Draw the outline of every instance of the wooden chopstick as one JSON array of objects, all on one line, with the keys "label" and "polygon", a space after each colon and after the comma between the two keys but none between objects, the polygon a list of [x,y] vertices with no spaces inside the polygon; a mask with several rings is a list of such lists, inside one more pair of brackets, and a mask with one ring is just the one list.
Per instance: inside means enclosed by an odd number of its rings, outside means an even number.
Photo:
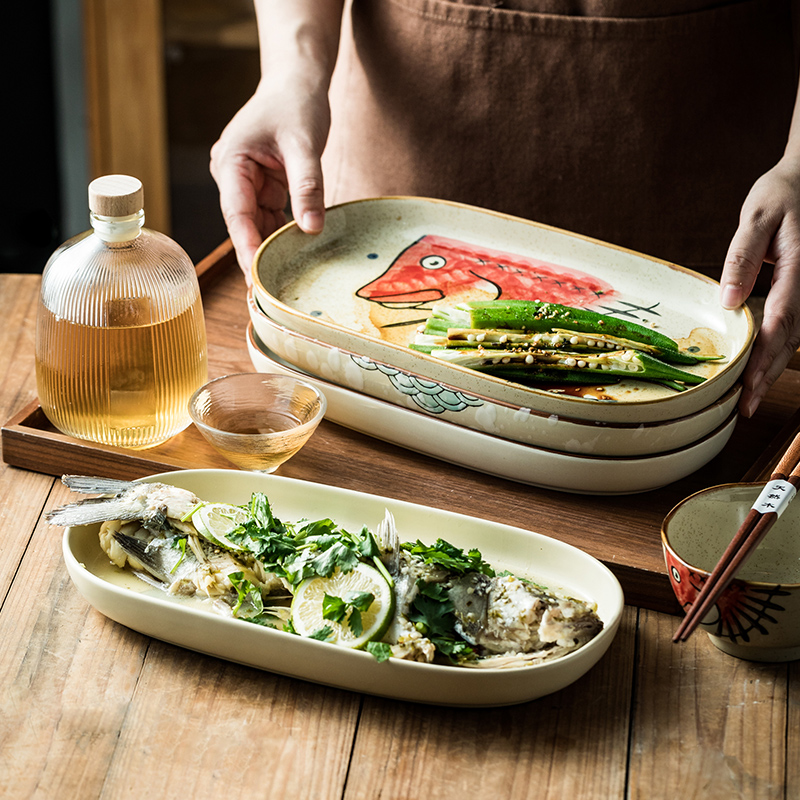
[{"label": "wooden chopstick", "polygon": [[[733,579],[736,573],[744,564],[780,516],[777,512],[762,512],[752,508],[717,564],[713,569],[686,615],[673,636],[673,642],[686,641],[710,610]],[[775,481],[786,481],[795,487],[800,486],[800,434],[798,434],[787,449],[767,483]]]}]

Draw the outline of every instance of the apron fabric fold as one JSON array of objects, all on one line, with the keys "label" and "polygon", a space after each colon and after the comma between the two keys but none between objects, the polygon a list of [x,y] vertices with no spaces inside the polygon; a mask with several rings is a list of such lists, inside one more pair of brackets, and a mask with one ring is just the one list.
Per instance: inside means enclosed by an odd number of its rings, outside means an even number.
[{"label": "apron fabric fold", "polygon": [[331,88],[332,126],[323,161],[328,205],[382,195],[417,195],[468,203],[573,231],[718,276],[743,200],[755,180],[778,161],[786,144],[797,82],[790,2],[775,0],[720,3],[684,0],[643,3],[632,0],[539,0],[451,2],[444,0],[353,0],[347,6],[338,61]]}]

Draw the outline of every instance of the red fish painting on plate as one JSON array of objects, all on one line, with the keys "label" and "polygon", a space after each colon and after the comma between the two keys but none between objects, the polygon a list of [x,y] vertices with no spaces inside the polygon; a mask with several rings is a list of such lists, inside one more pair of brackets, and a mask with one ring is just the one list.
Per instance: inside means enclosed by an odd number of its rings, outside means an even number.
[{"label": "red fish painting on plate", "polygon": [[541,300],[579,307],[588,307],[600,298],[613,296],[615,292],[610,284],[589,274],[528,256],[517,255],[436,235],[425,235],[401,252],[382,275],[356,291],[358,297],[391,309],[419,309],[438,302],[457,302],[468,298]]}]

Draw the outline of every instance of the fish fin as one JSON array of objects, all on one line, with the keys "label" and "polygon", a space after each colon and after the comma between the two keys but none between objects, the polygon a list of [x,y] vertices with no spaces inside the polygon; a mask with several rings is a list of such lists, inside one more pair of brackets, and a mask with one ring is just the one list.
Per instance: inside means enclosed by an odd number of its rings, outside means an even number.
[{"label": "fish fin", "polygon": [[47,513],[45,517],[46,521],[52,525],[67,527],[85,525],[114,520],[129,521],[141,518],[141,509],[133,508],[121,499],[112,498],[110,499],[91,499],[53,509]]},{"label": "fish fin", "polygon": [[385,516],[377,526],[375,534],[376,541],[381,552],[381,560],[387,568],[389,572],[392,576],[396,576],[399,570],[400,543],[396,525],[393,515],[388,509],[385,509]]},{"label": "fish fin", "polygon": [[91,494],[116,495],[121,493],[131,486],[133,482],[111,478],[94,476],[72,475],[62,475],[61,482],[73,491],[85,494]]},{"label": "fish fin", "polygon": [[[154,540],[149,542],[134,536],[129,536],[118,531],[114,533],[114,539],[126,554],[136,559],[148,573],[167,586],[182,578],[185,573],[194,571],[198,561],[188,547],[183,551],[173,548],[166,539]],[[158,543],[156,547],[152,545]]]}]

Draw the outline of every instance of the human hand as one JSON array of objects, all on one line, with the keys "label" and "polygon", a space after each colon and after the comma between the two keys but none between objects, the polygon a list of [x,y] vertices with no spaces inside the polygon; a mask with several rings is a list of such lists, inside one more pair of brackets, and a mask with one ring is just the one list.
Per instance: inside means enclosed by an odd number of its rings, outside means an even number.
[{"label": "human hand", "polygon": [[752,416],[765,394],[782,372],[800,344],[800,158],[785,158],[756,182],[744,202],[740,216],[740,223],[728,250],[721,279],[721,304],[729,309],[738,308],[750,294],[763,262],[774,263],[772,284],[765,303],[763,320],[743,377],[744,388],[738,408],[745,417]]},{"label": "human hand", "polygon": [[293,215],[301,229],[309,233],[320,233],[324,220],[323,180],[320,159],[331,123],[326,92],[313,91],[300,76],[284,75],[278,80],[263,79],[253,96],[232,119],[211,149],[210,171],[219,188],[221,210],[241,268],[249,286],[253,258],[262,241],[286,222],[285,208],[290,195]]}]

